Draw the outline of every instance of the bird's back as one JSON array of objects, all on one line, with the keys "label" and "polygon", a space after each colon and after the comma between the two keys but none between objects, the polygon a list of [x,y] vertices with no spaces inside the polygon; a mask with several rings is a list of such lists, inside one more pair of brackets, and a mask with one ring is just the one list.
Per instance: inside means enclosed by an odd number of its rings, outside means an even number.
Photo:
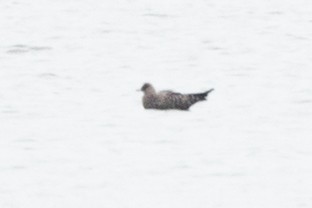
[{"label": "bird's back", "polygon": [[208,93],[188,94],[183,94],[170,91],[162,91],[157,94],[158,105],[158,109],[171,109],[188,110],[191,106],[199,101],[205,100],[206,97]]}]

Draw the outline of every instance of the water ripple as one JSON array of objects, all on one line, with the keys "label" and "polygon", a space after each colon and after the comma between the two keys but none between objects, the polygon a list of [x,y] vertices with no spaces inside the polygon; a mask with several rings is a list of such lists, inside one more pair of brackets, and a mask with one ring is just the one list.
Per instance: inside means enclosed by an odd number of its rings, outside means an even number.
[{"label": "water ripple", "polygon": [[52,47],[46,46],[30,46],[22,44],[18,44],[10,46],[6,52],[10,54],[21,54],[30,52],[35,51],[43,51],[52,50]]}]

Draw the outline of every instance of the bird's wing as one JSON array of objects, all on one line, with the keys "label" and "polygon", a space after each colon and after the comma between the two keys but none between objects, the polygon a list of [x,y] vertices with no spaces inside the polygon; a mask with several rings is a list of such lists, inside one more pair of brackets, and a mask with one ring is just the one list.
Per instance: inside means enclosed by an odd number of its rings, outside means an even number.
[{"label": "bird's wing", "polygon": [[175,92],[166,90],[168,91],[163,91],[159,92],[159,98],[161,105],[166,106],[167,109],[186,109],[189,107],[187,101],[187,96],[180,93]]},{"label": "bird's wing", "polygon": [[164,90],[166,91],[161,91],[160,90],[159,95],[168,96],[180,96],[183,94],[175,92],[168,90]]}]

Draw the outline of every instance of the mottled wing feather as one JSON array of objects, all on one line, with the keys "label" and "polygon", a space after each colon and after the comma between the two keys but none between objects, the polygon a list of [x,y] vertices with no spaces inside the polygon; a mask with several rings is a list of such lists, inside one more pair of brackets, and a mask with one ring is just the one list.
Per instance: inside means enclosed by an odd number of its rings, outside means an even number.
[{"label": "mottled wing feather", "polygon": [[161,99],[161,105],[166,109],[178,109],[187,110],[193,103],[189,101],[190,97],[187,95],[171,91],[160,91],[158,95]]}]

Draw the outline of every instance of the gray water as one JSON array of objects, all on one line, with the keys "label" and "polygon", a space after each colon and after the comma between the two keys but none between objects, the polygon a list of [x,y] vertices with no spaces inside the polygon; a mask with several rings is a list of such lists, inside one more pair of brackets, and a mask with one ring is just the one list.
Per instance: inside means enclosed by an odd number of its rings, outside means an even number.
[{"label": "gray water", "polygon": [[[140,0],[101,1],[97,0],[88,1],[10,0],[0,5],[0,208],[37,207],[223,207],[312,207],[311,161],[312,83],[312,6],[310,1],[284,1],[274,0],[269,2],[181,0],[151,2]],[[150,82],[159,90],[170,89],[180,92],[198,92],[214,88],[207,101],[194,105],[189,112],[171,111],[148,111],[143,109],[141,102],[142,94],[135,91],[145,82]]]}]

